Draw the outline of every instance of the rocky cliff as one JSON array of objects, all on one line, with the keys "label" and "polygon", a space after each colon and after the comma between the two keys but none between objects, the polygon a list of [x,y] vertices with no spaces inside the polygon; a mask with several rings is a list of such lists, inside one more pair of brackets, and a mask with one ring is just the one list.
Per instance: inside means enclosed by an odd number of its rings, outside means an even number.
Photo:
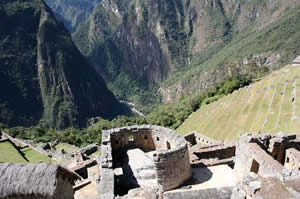
[{"label": "rocky cliff", "polygon": [[76,31],[77,28],[80,23],[88,19],[90,15],[93,11],[95,7],[101,0],[45,0],[45,1],[49,7],[53,10],[57,18],[61,20],[65,25],[66,27],[71,33]]},{"label": "rocky cliff", "polygon": [[0,122],[10,126],[22,125],[26,126],[35,125],[39,123],[49,127],[58,128],[63,128],[72,126],[77,127],[85,126],[88,117],[100,116],[106,118],[111,118],[124,112],[121,104],[116,100],[114,96],[107,88],[103,80],[88,63],[81,53],[77,49],[64,25],[55,19],[51,10],[46,6],[42,0],[32,0],[28,1],[20,0],[2,0],[0,3],[0,26],[1,24],[0,36]]},{"label": "rocky cliff", "polygon": [[[296,27],[299,22],[299,0],[266,0],[260,1],[242,0],[155,0],[151,1],[139,0],[120,1],[116,0],[103,0],[96,8],[87,21],[79,26],[78,30],[73,35],[73,39],[83,54],[87,56],[92,64],[103,76],[118,97],[142,104],[153,103],[149,98],[153,99],[158,93],[162,94],[164,102],[173,101],[183,95],[197,92],[212,85],[218,81],[232,75],[251,72],[252,68],[244,65],[242,59],[249,59],[251,63],[256,60],[251,57],[258,57],[262,62],[273,59],[272,64],[263,64],[270,71],[279,67],[282,63],[290,60],[297,54],[299,42],[298,35],[300,31]],[[288,46],[282,38],[287,38],[290,42]],[[261,66],[256,67],[262,71]],[[237,71],[233,74],[229,71]],[[285,29],[281,27],[285,24]],[[275,60],[277,56],[281,57]]]}]

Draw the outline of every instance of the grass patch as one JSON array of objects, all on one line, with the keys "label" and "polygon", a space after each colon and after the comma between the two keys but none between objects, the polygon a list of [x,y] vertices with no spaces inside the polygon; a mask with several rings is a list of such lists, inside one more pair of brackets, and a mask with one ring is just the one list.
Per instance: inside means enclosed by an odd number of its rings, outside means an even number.
[{"label": "grass patch", "polygon": [[10,142],[6,141],[7,142],[0,142],[0,163],[3,162],[10,162],[21,163],[25,163],[27,162],[22,156]]},{"label": "grass patch", "polygon": [[68,144],[63,143],[60,143],[54,147],[58,150],[60,149],[64,149],[66,151],[64,152],[71,153],[72,153],[79,150],[79,148]]},{"label": "grass patch", "polygon": [[[300,74],[300,68],[288,66],[279,71],[271,74],[247,88],[244,88],[211,104],[202,106],[187,119],[177,130],[179,133],[184,134],[188,133],[192,131],[197,131],[203,134],[211,137],[215,139],[232,140],[239,138],[239,133],[249,133],[258,134],[259,132],[266,133],[277,133],[282,130],[286,135],[294,132],[300,128],[300,119],[292,120],[292,115],[293,103],[291,99],[294,81],[292,81],[296,75]],[[295,102],[296,110],[298,110],[300,105]],[[298,97],[300,90],[296,90],[296,94]]]},{"label": "grass patch", "polygon": [[91,158],[99,156],[101,153],[100,151],[97,151],[93,153],[88,156],[89,157]]},{"label": "grass patch", "polygon": [[43,162],[47,163],[51,163],[51,159],[47,156],[36,151],[29,147],[27,147],[20,150],[25,154],[25,156],[29,161],[31,163],[38,163],[42,161]]}]

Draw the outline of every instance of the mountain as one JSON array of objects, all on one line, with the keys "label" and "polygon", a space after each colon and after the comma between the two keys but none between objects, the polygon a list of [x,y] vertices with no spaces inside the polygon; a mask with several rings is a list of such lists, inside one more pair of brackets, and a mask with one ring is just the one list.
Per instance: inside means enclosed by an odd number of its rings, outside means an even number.
[{"label": "mountain", "polygon": [[55,128],[76,127],[80,127],[85,126],[88,118],[98,116],[109,119],[124,112],[123,106],[117,101],[112,93],[108,90],[104,81],[95,71],[76,47],[73,42],[70,35],[61,22],[57,21],[49,7],[41,0],[1,0],[0,6],[0,55],[0,122],[9,126],[14,126],[18,125],[29,126],[40,123],[46,126]]},{"label": "mountain", "polygon": [[300,105],[298,96],[300,91],[300,86],[299,82],[300,70],[299,66],[293,66],[289,65],[277,71],[273,72],[262,79],[251,85],[234,92],[209,105],[204,105],[198,110],[189,116],[189,118],[176,130],[183,134],[193,131],[197,131],[215,139],[222,140],[230,140],[237,139],[240,133],[251,133],[255,134],[262,133],[274,133],[283,132],[286,134],[297,132],[300,127]]},{"label": "mountain", "polygon": [[79,24],[84,21],[88,19],[90,15],[93,11],[95,7],[101,0],[45,0],[45,2],[54,12],[57,18],[61,20],[65,25],[65,26],[71,33],[75,32]]},{"label": "mountain", "polygon": [[288,63],[299,51],[299,8],[300,2],[296,0],[264,0],[260,1],[246,0],[198,0],[194,1],[186,0],[156,0],[152,1],[140,0],[129,0],[125,1],[113,0],[103,0],[97,6],[87,21],[81,24],[72,36],[80,51],[86,56],[97,71],[102,74],[109,86],[118,98],[131,101],[143,108],[160,101],[159,94],[165,103],[173,102],[183,96],[198,92],[229,77],[247,73],[251,76],[257,76],[256,71],[263,74],[279,69],[283,63]]}]

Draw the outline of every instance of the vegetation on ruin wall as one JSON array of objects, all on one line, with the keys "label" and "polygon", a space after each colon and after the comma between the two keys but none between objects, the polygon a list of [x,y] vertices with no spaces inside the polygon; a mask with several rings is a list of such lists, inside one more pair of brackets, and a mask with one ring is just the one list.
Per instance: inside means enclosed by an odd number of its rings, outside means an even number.
[{"label": "vegetation on ruin wall", "polygon": [[48,129],[38,126],[30,128],[19,127],[11,128],[9,129],[2,125],[2,130],[14,137],[32,140],[36,142],[47,142],[57,140],[61,142],[72,144],[78,146],[84,146],[93,143],[101,143],[101,132],[108,129],[134,125],[149,124],[158,125],[174,129],[178,128],[192,112],[196,111],[202,104],[209,104],[219,99],[223,96],[233,92],[235,90],[247,85],[251,82],[247,77],[235,77],[237,78],[230,79],[211,88],[201,93],[189,98],[183,98],[174,104],[161,105],[145,117],[134,117],[120,116],[111,121],[101,119],[97,118],[98,122],[93,122],[96,120],[91,118],[89,128],[81,129],[70,128],[63,130]]}]

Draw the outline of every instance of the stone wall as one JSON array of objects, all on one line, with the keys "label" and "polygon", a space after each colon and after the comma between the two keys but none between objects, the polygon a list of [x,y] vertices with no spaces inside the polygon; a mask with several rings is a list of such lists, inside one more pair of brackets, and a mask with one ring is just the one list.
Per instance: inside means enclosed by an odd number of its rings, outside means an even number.
[{"label": "stone wall", "polygon": [[297,150],[293,148],[291,148],[286,150],[286,155],[284,167],[285,167],[292,171],[292,172],[296,172],[300,170],[300,152]]},{"label": "stone wall", "polygon": [[190,155],[191,163],[192,167],[200,167],[207,166],[205,167],[212,166],[223,164],[227,164],[231,167],[234,163],[235,151],[235,146],[234,144],[228,145],[220,144],[222,145],[214,145],[210,147],[197,147],[197,145],[191,147],[190,151]]},{"label": "stone wall", "polygon": [[235,162],[234,171],[239,179],[241,180],[247,173],[252,172],[256,173],[261,176],[266,177],[272,176],[273,177],[282,178],[287,175],[287,173],[282,164],[274,159],[271,154],[260,145],[257,138],[250,136],[244,135],[246,136],[242,136],[236,147],[236,155]]},{"label": "stone wall", "polygon": [[181,191],[172,192],[168,192],[164,193],[164,199],[230,199],[231,197],[232,192],[232,188],[230,187],[224,187],[222,188],[213,188],[197,190]]},{"label": "stone wall", "polygon": [[229,145],[231,146],[223,145],[220,145],[211,147],[203,148],[199,148],[198,150],[194,149],[193,152],[199,159],[205,159],[216,158],[220,160],[223,159],[231,158],[235,156],[235,145]]},{"label": "stone wall", "polygon": [[109,132],[103,131],[102,132],[102,143],[101,150],[100,171],[100,191],[99,189],[100,197],[102,199],[113,199],[114,197],[114,177],[112,153],[111,140],[111,136]]},{"label": "stone wall", "polygon": [[[152,125],[142,125],[140,126],[135,126],[113,129],[102,132],[102,146],[101,169],[101,181],[100,185],[101,189],[101,198],[112,198],[114,187],[113,161],[113,157],[117,157],[116,155],[120,151],[132,147],[136,147],[141,149],[146,152],[149,151],[154,151],[152,160],[154,160],[156,175],[156,179],[163,190],[169,190],[177,187],[182,184],[191,177],[191,168],[189,158],[187,143],[184,138],[175,132],[169,129]],[[107,193],[112,193],[111,196]]]},{"label": "stone wall", "polygon": [[155,156],[154,161],[156,168],[156,169],[158,184],[162,185],[164,191],[165,190],[170,190],[177,187],[182,184],[191,177],[191,169],[187,145],[179,148],[163,152],[157,152],[157,153],[153,155]]},{"label": "stone wall", "polygon": [[207,146],[218,145],[222,144],[222,141],[218,141],[204,135],[197,132],[192,132],[184,136],[187,141],[193,145]]},{"label": "stone wall", "polygon": [[56,185],[56,189],[53,198],[60,199],[73,199],[74,197],[73,185],[73,181],[72,179],[68,179],[68,177],[64,175],[58,174],[57,176]]}]

